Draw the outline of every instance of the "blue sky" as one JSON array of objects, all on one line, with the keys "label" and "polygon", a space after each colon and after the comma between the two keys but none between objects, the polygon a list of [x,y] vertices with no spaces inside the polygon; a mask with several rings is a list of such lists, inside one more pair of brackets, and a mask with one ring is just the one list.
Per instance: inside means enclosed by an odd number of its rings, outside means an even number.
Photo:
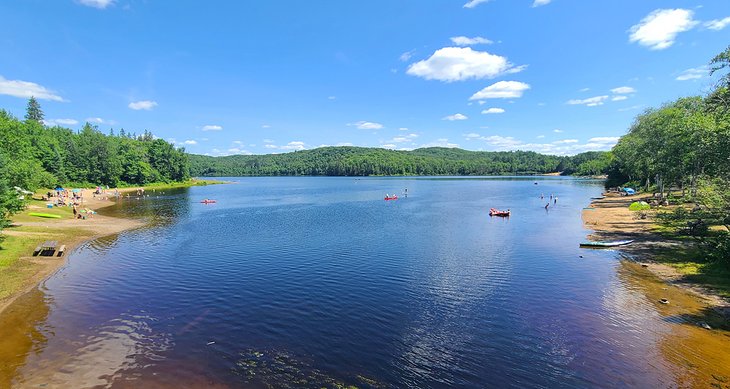
[{"label": "blue sky", "polygon": [[348,145],[405,149],[432,146],[458,147],[471,150],[532,150],[553,154],[573,154],[588,150],[608,150],[624,132],[639,112],[679,97],[705,93],[714,85],[704,66],[730,43],[730,1],[613,0],[609,1],[562,0],[284,1],[22,0],[0,2],[2,55],[0,59],[0,107],[22,118],[29,95],[39,98],[48,123],[78,129],[88,120],[103,130],[150,131],[195,153],[215,155],[277,153],[329,145]]}]

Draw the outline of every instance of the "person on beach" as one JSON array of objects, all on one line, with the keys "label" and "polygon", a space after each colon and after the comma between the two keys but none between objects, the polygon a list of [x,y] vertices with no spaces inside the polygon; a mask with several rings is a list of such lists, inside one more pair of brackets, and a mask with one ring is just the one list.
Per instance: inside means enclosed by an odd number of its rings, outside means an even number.
[{"label": "person on beach", "polygon": [[557,195],[554,199],[554,204],[558,203],[557,202],[557,198],[558,200]]},{"label": "person on beach", "polygon": [[73,216],[75,220],[77,217],[78,211],[76,205],[73,205]]},{"label": "person on beach", "polygon": [[545,206],[546,211],[549,207],[550,203],[549,202],[545,205]]}]

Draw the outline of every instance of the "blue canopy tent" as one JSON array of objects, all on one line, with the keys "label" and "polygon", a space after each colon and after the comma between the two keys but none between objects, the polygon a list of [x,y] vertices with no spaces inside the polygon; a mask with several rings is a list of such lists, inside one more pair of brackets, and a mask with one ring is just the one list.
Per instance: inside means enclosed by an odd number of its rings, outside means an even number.
[{"label": "blue canopy tent", "polygon": [[621,190],[627,194],[625,195],[632,195],[636,194],[636,191],[634,189],[630,188],[624,188]]}]

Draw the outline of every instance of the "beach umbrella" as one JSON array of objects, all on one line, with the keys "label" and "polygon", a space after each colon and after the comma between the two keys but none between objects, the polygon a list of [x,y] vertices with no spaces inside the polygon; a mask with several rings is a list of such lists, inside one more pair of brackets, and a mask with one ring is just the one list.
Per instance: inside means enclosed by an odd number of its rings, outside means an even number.
[{"label": "beach umbrella", "polygon": [[63,188],[59,186],[60,187],[56,187],[55,190],[58,191],[62,191],[65,189]]},{"label": "beach umbrella", "polygon": [[74,193],[82,192],[81,191],[81,189],[76,188],[71,191]]},{"label": "beach umbrella", "polygon": [[651,208],[649,204],[643,201],[638,201],[630,204],[629,209],[629,210],[634,211],[638,211],[647,210]]}]

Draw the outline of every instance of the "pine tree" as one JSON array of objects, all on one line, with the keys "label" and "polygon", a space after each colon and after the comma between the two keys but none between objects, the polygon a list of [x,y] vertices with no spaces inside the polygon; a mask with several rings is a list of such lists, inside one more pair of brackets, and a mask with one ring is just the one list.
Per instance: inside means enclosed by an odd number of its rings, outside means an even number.
[{"label": "pine tree", "polygon": [[41,109],[40,105],[37,100],[33,97],[31,97],[28,102],[27,108],[27,112],[24,118],[28,121],[34,121],[42,124],[44,117],[43,111]]}]

